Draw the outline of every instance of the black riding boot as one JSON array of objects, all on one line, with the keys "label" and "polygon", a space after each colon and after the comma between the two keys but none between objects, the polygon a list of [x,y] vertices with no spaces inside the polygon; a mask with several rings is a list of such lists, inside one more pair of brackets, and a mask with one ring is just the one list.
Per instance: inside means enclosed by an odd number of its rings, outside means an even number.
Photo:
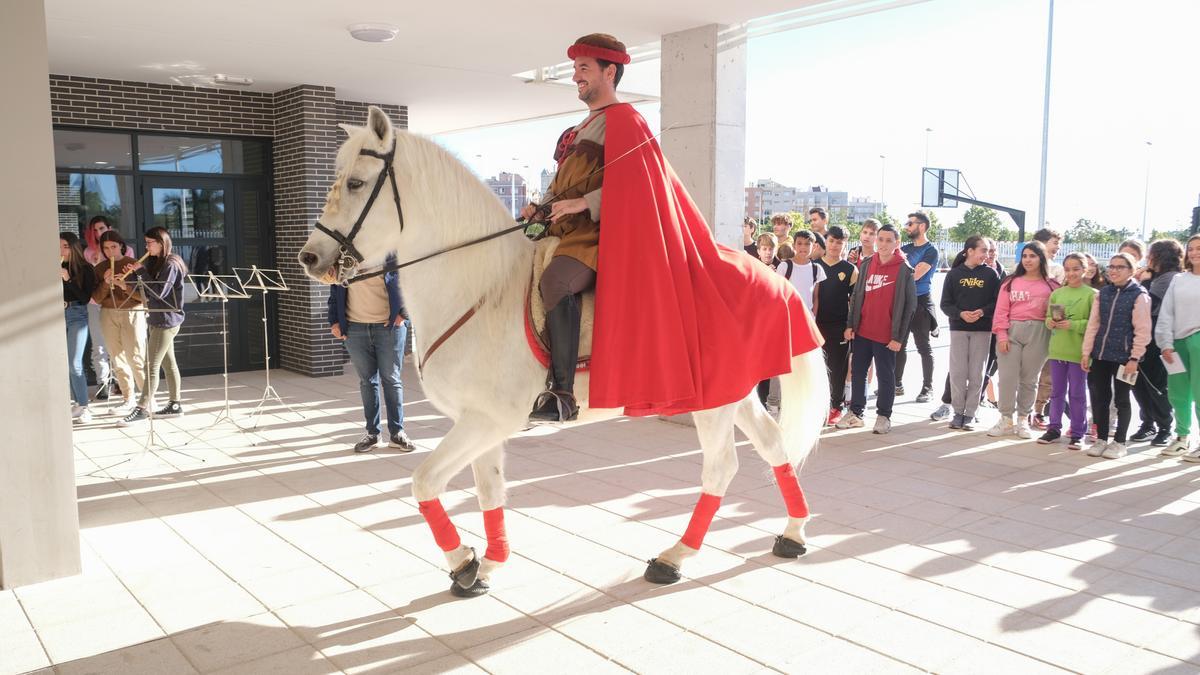
[{"label": "black riding boot", "polygon": [[566,295],[547,315],[547,326],[550,344],[551,360],[548,382],[548,390],[538,396],[529,419],[531,423],[551,423],[571,421],[577,418],[578,408],[573,392],[576,365],[578,357],[581,316],[581,295]]}]

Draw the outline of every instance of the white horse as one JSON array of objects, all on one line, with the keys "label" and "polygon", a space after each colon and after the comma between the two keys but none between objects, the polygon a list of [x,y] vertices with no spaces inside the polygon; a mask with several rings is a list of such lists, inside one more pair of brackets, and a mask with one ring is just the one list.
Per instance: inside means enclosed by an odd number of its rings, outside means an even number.
[{"label": "white horse", "polygon": [[[525,309],[535,245],[516,232],[444,253],[400,270],[400,282],[410,317],[422,336],[415,350],[425,394],[455,424],[412,475],[413,493],[447,558],[454,595],[468,597],[486,593],[488,579],[509,556],[501,509],[505,501],[504,440],[524,428],[534,399],[544,388],[547,371],[532,355],[524,334]],[[429,139],[395,130],[384,112],[372,106],[365,128],[342,125],[350,136],[337,153],[335,178],[319,223],[298,256],[310,277],[327,283],[351,273],[345,253],[361,253],[363,268],[380,265],[392,253],[402,262],[424,257],[514,226],[510,214],[482,182],[460,162]],[[649,562],[645,579],[658,583],[678,581],[683,560],[697,553],[716,507],[736,472],[735,425],[745,433],[760,456],[773,467],[790,516],[783,533],[774,544],[775,555],[794,558],[804,553],[807,509],[794,472],[814,446],[823,423],[828,393],[825,365],[819,349],[793,358],[791,373],[780,376],[783,405],[780,424],[767,413],[752,390],[741,402],[692,413],[703,453],[702,494],[687,535]],[[462,543],[438,501],[449,480],[469,465],[473,470],[489,545],[482,559]],[[581,424],[618,416],[621,410],[587,409],[588,375],[580,372],[576,382]]]}]

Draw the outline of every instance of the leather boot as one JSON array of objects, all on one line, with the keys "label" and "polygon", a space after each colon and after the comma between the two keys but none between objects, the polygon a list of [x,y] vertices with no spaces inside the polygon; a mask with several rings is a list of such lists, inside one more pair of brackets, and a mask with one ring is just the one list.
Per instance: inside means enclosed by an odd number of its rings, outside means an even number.
[{"label": "leather boot", "polygon": [[553,423],[570,421],[577,418],[578,408],[573,392],[576,365],[578,358],[581,316],[581,295],[567,295],[547,313],[547,327],[550,344],[551,360],[548,382],[548,390],[538,396],[529,419],[531,423]]}]

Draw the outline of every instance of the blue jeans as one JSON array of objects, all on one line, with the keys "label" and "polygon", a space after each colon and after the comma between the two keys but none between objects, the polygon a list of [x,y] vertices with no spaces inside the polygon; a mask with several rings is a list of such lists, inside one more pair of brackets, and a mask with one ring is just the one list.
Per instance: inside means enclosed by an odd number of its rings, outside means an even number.
[{"label": "blue jeans", "polygon": [[84,372],[83,357],[88,337],[88,311],[86,305],[72,304],[64,309],[66,327],[70,392],[76,405],[87,406],[88,402],[88,394],[86,376]]},{"label": "blue jeans", "polygon": [[364,408],[365,427],[367,434],[379,436],[381,419],[379,389],[381,384],[386,405],[389,434],[394,435],[403,429],[403,388],[401,380],[401,370],[407,336],[407,322],[395,327],[379,324],[367,324],[350,322],[345,345],[360,379],[360,393]]},{"label": "blue jeans", "polygon": [[896,354],[884,344],[856,335],[852,343],[852,390],[851,411],[861,418],[866,408],[866,381],[869,368],[873,360],[878,384],[877,414],[890,419],[895,397],[895,368]]}]

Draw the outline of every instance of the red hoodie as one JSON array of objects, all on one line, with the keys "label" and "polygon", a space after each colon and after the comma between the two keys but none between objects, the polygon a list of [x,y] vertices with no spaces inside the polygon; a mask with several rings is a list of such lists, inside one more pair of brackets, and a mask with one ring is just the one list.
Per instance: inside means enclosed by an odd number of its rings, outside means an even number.
[{"label": "red hoodie", "polygon": [[892,312],[897,279],[902,257],[899,253],[894,253],[887,263],[881,263],[878,254],[873,256],[867,272],[867,278],[865,282],[862,311],[857,334],[867,339],[884,344],[892,341]]}]

